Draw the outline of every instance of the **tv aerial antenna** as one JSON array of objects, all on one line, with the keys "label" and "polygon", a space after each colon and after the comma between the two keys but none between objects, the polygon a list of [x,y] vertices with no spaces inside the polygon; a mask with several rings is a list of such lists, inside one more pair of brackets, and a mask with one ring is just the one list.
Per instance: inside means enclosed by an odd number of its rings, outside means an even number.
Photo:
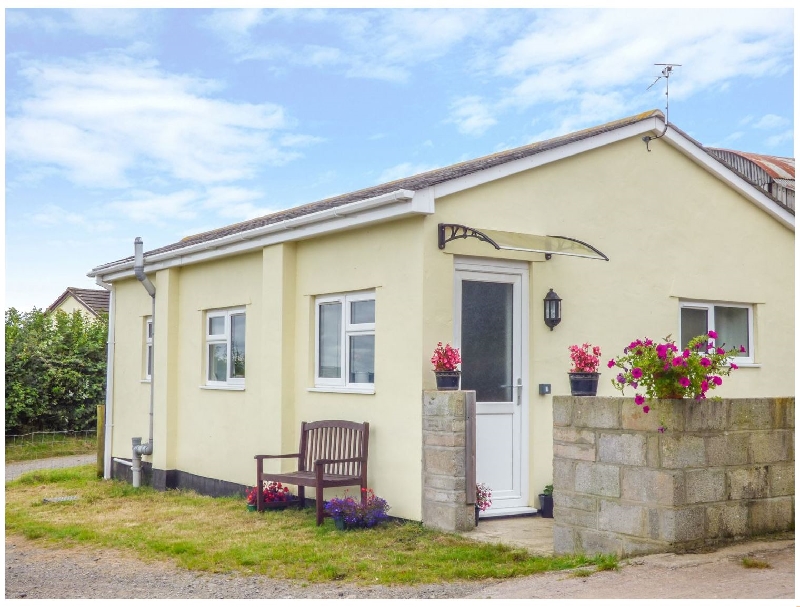
[{"label": "tv aerial antenna", "polygon": [[656,66],[664,66],[661,73],[650,86],[648,86],[646,90],[650,90],[661,78],[664,78],[666,82],[666,101],[665,124],[663,132],[656,136],[650,136],[648,135],[641,137],[646,144],[648,153],[650,150],[649,145],[649,141],[660,138],[666,133],[669,125],[669,79],[672,73],[674,67],[681,67],[683,64],[665,63],[657,63]]}]

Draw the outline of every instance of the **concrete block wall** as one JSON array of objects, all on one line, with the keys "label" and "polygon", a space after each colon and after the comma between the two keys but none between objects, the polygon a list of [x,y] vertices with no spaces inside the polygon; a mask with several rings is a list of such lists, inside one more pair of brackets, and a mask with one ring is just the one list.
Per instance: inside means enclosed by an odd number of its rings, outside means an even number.
[{"label": "concrete block wall", "polygon": [[470,484],[474,485],[474,473],[471,469],[471,457],[474,440],[470,440],[475,425],[468,423],[470,413],[474,414],[475,391],[424,391],[422,407],[423,436],[422,457],[422,521],[424,525],[447,531],[465,531],[475,527],[474,506],[474,491],[468,491]]},{"label": "concrete block wall", "polygon": [[794,398],[700,400],[652,400],[650,413],[644,414],[631,398],[557,396],[553,398],[554,416],[554,553],[615,553],[621,556],[687,550],[743,537],[794,529]]}]

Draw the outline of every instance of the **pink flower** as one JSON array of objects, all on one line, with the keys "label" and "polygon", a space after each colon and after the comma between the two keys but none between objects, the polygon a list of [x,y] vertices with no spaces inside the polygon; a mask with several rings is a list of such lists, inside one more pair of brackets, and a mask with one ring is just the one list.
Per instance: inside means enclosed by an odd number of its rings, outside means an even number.
[{"label": "pink flower", "polygon": [[665,358],[667,353],[667,346],[663,344],[659,344],[656,348],[657,356],[660,358]]},{"label": "pink flower", "polygon": [[688,377],[682,376],[679,380],[680,385],[684,387],[688,387],[691,383]]},{"label": "pink flower", "polygon": [[663,426],[659,426],[658,431],[660,433],[664,433],[665,429]]},{"label": "pink flower", "polygon": [[642,372],[641,368],[637,367],[634,367],[631,372],[631,376],[635,379],[638,379],[642,377]]},{"label": "pink flower", "polygon": [[746,348],[742,345],[740,345],[739,350],[739,352],[744,353],[746,353]]},{"label": "pink flower", "polygon": [[702,357],[700,361],[700,364],[704,367],[709,367],[711,364],[711,360],[706,357]]},{"label": "pink flower", "polygon": [[683,350],[682,356],[685,358],[689,358],[691,354],[690,350],[688,348]]},{"label": "pink flower", "polygon": [[680,356],[676,356],[672,361],[672,366],[676,367],[679,366],[683,363],[683,358]]},{"label": "pink flower", "polygon": [[711,378],[713,383],[718,386],[722,384],[723,382],[721,377],[717,376],[714,376]]},{"label": "pink flower", "polygon": [[706,392],[707,391],[709,386],[707,380],[702,380],[701,385],[701,390],[702,392]]},{"label": "pink flower", "polygon": [[608,368],[613,368],[616,364],[614,359],[610,359],[607,364]]},{"label": "pink flower", "polygon": [[643,412],[646,413],[648,413],[650,409],[649,406],[645,405],[643,408]]},{"label": "pink flower", "polygon": [[723,355],[726,353],[724,349],[725,348],[717,348],[716,353],[719,355]]},{"label": "pink flower", "polygon": [[717,334],[715,331],[711,330],[708,332],[708,336],[713,339],[715,339],[717,338]]},{"label": "pink flower", "polygon": [[732,370],[735,370],[739,368],[735,363],[731,363],[730,366]]},{"label": "pink flower", "polygon": [[637,405],[641,405],[643,404],[645,400],[643,396],[639,394],[636,394],[635,399],[636,406]]}]

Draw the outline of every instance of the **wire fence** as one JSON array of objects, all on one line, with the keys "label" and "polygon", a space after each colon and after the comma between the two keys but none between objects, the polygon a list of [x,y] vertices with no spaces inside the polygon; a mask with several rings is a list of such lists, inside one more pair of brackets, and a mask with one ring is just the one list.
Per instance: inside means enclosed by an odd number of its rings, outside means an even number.
[{"label": "wire fence", "polygon": [[18,435],[5,435],[5,461],[7,465],[37,460],[42,463],[37,467],[63,467],[54,459],[70,456],[79,456],[83,459],[90,459],[92,453],[97,454],[97,440],[96,431],[92,430],[82,431],[41,431]]}]

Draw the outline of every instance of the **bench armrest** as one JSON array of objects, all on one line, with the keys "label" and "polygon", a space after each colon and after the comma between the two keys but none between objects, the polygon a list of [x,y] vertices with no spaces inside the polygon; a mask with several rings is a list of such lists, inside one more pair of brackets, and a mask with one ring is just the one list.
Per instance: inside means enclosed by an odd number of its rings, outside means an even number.
[{"label": "bench armrest", "polygon": [[285,458],[295,458],[300,456],[299,452],[294,454],[276,455],[255,455],[253,459],[260,460],[266,459]]}]

